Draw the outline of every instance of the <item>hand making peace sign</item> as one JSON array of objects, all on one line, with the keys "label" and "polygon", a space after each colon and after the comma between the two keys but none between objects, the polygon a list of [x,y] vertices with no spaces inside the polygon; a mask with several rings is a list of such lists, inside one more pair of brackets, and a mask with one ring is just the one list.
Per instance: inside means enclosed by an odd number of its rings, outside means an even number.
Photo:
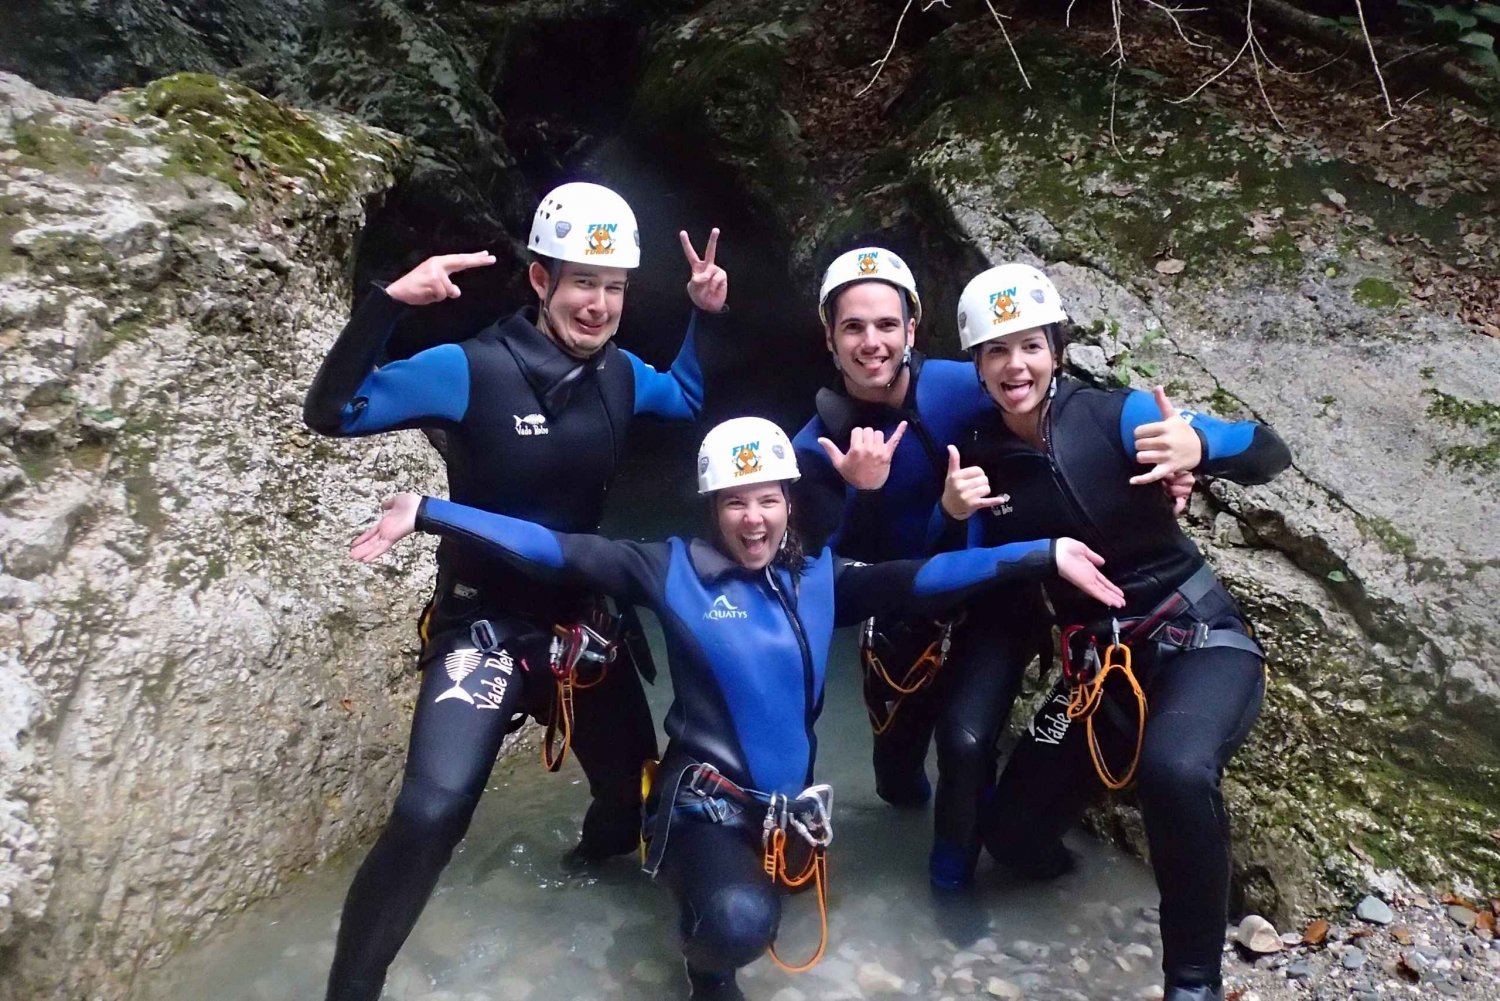
[{"label": "hand making peace sign", "polygon": [[451,277],[454,273],[464,270],[493,265],[497,259],[487,251],[477,253],[442,255],[430,257],[386,287],[385,291],[391,298],[408,305],[419,306],[459,297],[462,293]]},{"label": "hand making peace sign", "polygon": [[687,292],[695,307],[706,313],[717,313],[724,309],[727,298],[728,278],[725,270],[714,263],[719,235],[719,228],[713,228],[710,233],[703,258],[699,259],[688,233],[684,230],[679,232],[679,237],[684,253],[691,270],[691,276],[687,286]]}]

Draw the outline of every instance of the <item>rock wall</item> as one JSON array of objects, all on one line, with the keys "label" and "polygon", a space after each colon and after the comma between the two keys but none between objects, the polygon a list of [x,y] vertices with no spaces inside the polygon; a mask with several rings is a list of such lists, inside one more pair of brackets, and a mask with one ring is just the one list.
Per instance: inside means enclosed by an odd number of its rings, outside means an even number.
[{"label": "rock wall", "polygon": [[[1291,443],[1295,467],[1268,487],[1211,483],[1190,512],[1193,532],[1263,631],[1274,674],[1261,724],[1226,779],[1236,821],[1237,881],[1246,905],[1286,921],[1392,881],[1493,891],[1500,879],[1500,667],[1494,602],[1500,595],[1500,390],[1500,343],[1436,290],[1432,276],[1480,275],[1500,236],[1500,204],[1465,164],[1429,158],[1382,172],[1297,136],[1271,135],[1203,105],[1175,109],[1131,75],[1118,81],[1064,37],[1037,30],[1020,43],[1032,85],[1025,90],[999,34],[969,19],[923,43],[901,46],[870,94],[853,99],[890,36],[891,22],[857,23],[863,7],[767,0],[709,3],[657,30],[647,51],[648,77],[659,89],[637,98],[641,126],[667,129],[660,111],[702,102],[706,111],[672,118],[676,142],[692,142],[744,177],[750,194],[776,189],[791,248],[791,278],[811,302],[818,270],[837,251],[868,241],[898,247],[920,272],[930,321],[920,335],[935,354],[955,354],[953,308],[960,285],[987,264],[1019,259],[1047,268],[1081,330],[1068,359],[1079,374],[1105,384],[1165,385],[1181,403],[1269,422]],[[1460,109],[1444,117],[1458,147],[1495,138]],[[1097,823],[1144,849],[1129,809],[1101,813]],[[816,197],[777,179],[809,163]],[[755,74],[755,88],[731,87],[739,72]]]},{"label": "rock wall", "polygon": [[431,565],[420,546],[373,573],[344,560],[346,541],[393,486],[441,489],[433,453],[416,433],[356,444],[313,439],[300,425],[300,398],[348,309],[347,263],[367,209],[410,165],[405,141],[346,119],[296,111],[210,77],[182,74],[94,103],[58,97],[0,74],[0,651],[0,991],[0,997],[126,997],[133,977],[229,912],[276,889],[287,875],[350,843],[383,819],[404,746],[414,622]]}]

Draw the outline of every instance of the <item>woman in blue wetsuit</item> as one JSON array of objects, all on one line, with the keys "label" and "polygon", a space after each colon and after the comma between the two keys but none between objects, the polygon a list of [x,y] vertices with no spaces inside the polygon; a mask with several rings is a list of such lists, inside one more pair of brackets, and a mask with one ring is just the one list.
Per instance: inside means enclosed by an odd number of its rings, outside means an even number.
[{"label": "woman in blue wetsuit", "polygon": [[799,475],[791,443],[777,426],[760,418],[737,418],[712,429],[698,454],[698,492],[710,498],[714,540],[636,543],[554,532],[532,523],[431,498],[402,493],[387,500],[382,520],[354,541],[350,556],[368,563],[415,529],[463,540],[537,576],[595,590],[653,609],[665,632],[675,697],[665,721],[669,742],[647,810],[648,871],[661,876],[679,900],[684,953],[695,998],[739,998],[734,972],[772,946],[780,918],[780,890],[767,876],[765,848],[777,849],[788,831],[815,845],[828,839],[827,792],[812,787],[816,746],[813,726],[821,709],[826,658],[834,627],[903,608],[935,610],[995,582],[1064,578],[1104,605],[1118,604],[1124,597],[1098,570],[1099,561],[1089,549],[1071,538],[1030,540],[991,550],[973,549],[916,560],[867,565],[838,558],[829,550],[806,557],[789,525],[788,487]]},{"label": "woman in blue wetsuit", "polygon": [[1155,483],[1184,469],[1250,484],[1266,482],[1291,463],[1286,445],[1264,425],[1174,410],[1163,391],[1097,390],[1060,374],[1060,329],[1067,318],[1051,281],[1031,266],[1007,263],[972,279],[959,300],[958,332],[996,409],[967,436],[947,478],[942,504],[949,517],[969,520],[970,545],[992,546],[1035,537],[1075,536],[1103,554],[1127,601],[1118,613],[1072,589],[1045,584],[1062,630],[1064,677],[1007,764],[980,822],[986,847],[1000,862],[1041,875],[1068,867],[1060,837],[1106,789],[1136,785],[1159,891],[1167,1001],[1222,999],[1220,966],[1230,873],[1227,814],[1219,786],[1222,771],[1257,717],[1264,689],[1263,654],[1234,603],[1174,518],[1171,503]]}]

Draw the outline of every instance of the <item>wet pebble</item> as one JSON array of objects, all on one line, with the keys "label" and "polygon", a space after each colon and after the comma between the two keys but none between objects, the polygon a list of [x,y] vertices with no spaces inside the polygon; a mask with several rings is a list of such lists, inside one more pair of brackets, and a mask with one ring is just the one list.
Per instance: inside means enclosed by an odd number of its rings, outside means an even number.
[{"label": "wet pebble", "polygon": [[1344,952],[1340,959],[1341,964],[1345,970],[1355,970],[1361,968],[1366,962],[1366,953],[1362,950],[1356,947],[1351,947]]},{"label": "wet pebble", "polygon": [[904,979],[888,970],[879,963],[866,963],[861,965],[856,975],[856,983],[861,991],[867,994],[886,994],[899,993],[904,985]]},{"label": "wet pebble", "polygon": [[1356,909],[1356,916],[1362,920],[1379,925],[1390,925],[1394,920],[1394,914],[1389,906],[1385,902],[1374,896],[1366,896],[1361,900]]},{"label": "wet pebble", "polygon": [[1478,915],[1474,910],[1460,905],[1455,904],[1447,906],[1447,912],[1450,919],[1461,927],[1467,930],[1473,928],[1477,920]]},{"label": "wet pebble", "polygon": [[1283,947],[1278,933],[1268,920],[1258,915],[1251,914],[1246,916],[1240,923],[1235,933],[1238,942],[1253,953],[1266,954],[1280,951]]},{"label": "wet pebble", "polygon": [[1306,980],[1315,976],[1317,969],[1310,960],[1298,960],[1288,965],[1286,969],[1286,975],[1289,979],[1300,980]]},{"label": "wet pebble", "polygon": [[987,994],[991,997],[1003,999],[1007,1001],[1018,1001],[1024,996],[1020,987],[1010,981],[997,977],[992,977],[986,982],[985,989]]}]

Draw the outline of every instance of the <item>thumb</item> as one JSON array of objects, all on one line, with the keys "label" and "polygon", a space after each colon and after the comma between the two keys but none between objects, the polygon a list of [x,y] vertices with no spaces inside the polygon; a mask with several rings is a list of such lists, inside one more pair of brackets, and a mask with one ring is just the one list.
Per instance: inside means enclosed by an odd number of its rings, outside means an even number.
[{"label": "thumb", "polygon": [[842,465],[845,455],[831,440],[825,437],[821,437],[816,440],[827,455],[833,466],[837,469]]},{"label": "thumb", "polygon": [[960,454],[956,446],[949,444],[947,447],[949,462],[948,463],[948,473],[950,476],[957,473],[961,469]]},{"label": "thumb", "polygon": [[1155,386],[1153,392],[1158,407],[1161,414],[1164,419],[1173,417],[1177,415],[1177,411],[1166,395],[1163,386]]}]

